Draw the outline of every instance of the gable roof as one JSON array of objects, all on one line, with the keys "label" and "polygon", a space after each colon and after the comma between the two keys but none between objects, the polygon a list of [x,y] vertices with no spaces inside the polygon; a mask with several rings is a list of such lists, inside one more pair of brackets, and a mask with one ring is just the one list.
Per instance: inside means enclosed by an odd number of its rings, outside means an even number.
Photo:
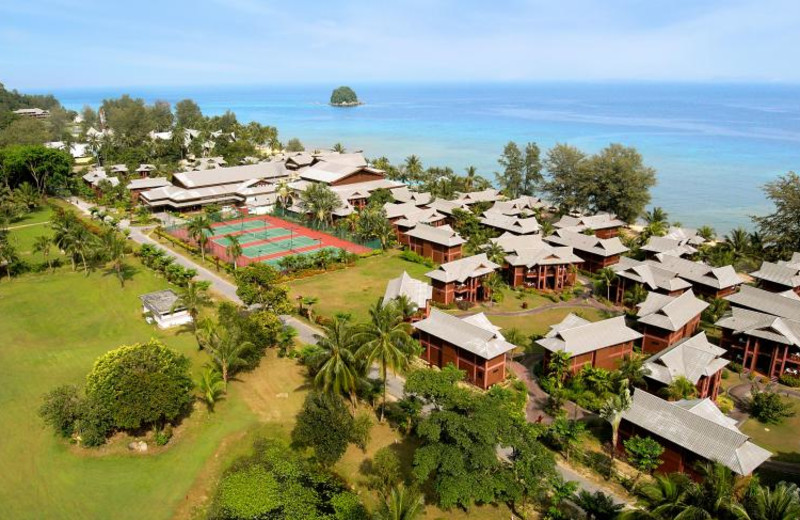
[{"label": "gable roof", "polygon": [[701,262],[697,262],[668,255],[660,254],[656,256],[656,260],[648,260],[649,263],[653,263],[657,266],[674,272],[680,277],[692,282],[711,287],[718,290],[737,286],[743,284],[733,267],[729,265],[715,268]]},{"label": "gable roof", "polygon": [[420,223],[413,228],[405,232],[407,236],[449,247],[454,247],[465,243],[466,241],[451,227],[447,225],[435,227]]},{"label": "gable roof", "polygon": [[178,173],[174,174],[174,181],[181,186],[188,189],[195,188],[202,188],[219,185],[238,183],[254,179],[268,179],[286,177],[289,173],[284,164],[279,162],[266,162],[252,165],[246,165]]},{"label": "gable roof", "polygon": [[490,261],[485,253],[482,253],[443,264],[436,269],[427,273],[426,276],[432,279],[446,283],[452,282],[456,282],[464,283],[468,278],[482,276],[488,274],[497,270],[500,266]]},{"label": "gable roof", "polygon": [[747,285],[743,285],[737,293],[724,297],[734,306],[742,307],[758,311],[775,316],[791,319],[798,319],[800,316],[800,301],[790,298],[758,288]]},{"label": "gable roof", "polygon": [[576,232],[581,232],[588,229],[597,230],[613,228],[625,226],[625,223],[610,213],[601,212],[594,215],[586,216],[575,216],[565,215],[558,221],[554,223],[554,227],[558,229],[565,229]]},{"label": "gable roof", "polygon": [[427,207],[438,211],[447,215],[452,215],[455,209],[459,209],[467,211],[469,210],[468,205],[462,201],[452,201],[441,199],[436,199],[429,203]]},{"label": "gable roof", "polygon": [[492,188],[488,188],[480,191],[478,191],[459,193],[455,200],[460,201],[466,204],[471,204],[481,202],[491,202],[503,199],[505,197],[496,189]]},{"label": "gable roof", "polygon": [[390,280],[387,285],[383,298],[384,304],[402,295],[406,296],[410,301],[416,305],[418,309],[425,309],[428,301],[432,299],[432,287],[428,284],[410,277],[405,270],[400,277]]},{"label": "gable roof", "polygon": [[758,271],[750,273],[751,276],[759,280],[771,282],[789,288],[800,287],[800,266],[794,267],[788,263],[775,263],[764,261]]},{"label": "gable roof", "polygon": [[690,289],[679,296],[669,296],[652,292],[649,292],[644,302],[637,304],[638,309],[637,316],[640,323],[675,332],[680,329],[703,312],[708,307],[708,303],[695,297],[694,292]]},{"label": "gable roof", "polygon": [[715,324],[721,328],[731,330],[736,334],[743,334],[787,345],[792,345],[800,347],[800,321],[796,321],[800,316],[795,319],[784,318],[748,309],[737,307],[733,307],[730,312]]},{"label": "gable roof", "polygon": [[691,283],[681,278],[675,273],[652,264],[647,263],[623,256],[618,264],[611,267],[619,277],[628,279],[641,284],[646,288],[650,290],[655,290],[659,289],[668,292],[673,292],[690,288]]},{"label": "gable roof", "polygon": [[174,291],[167,289],[146,294],[139,296],[144,306],[152,312],[162,315],[180,311],[186,308],[179,303],[179,297]]},{"label": "gable roof", "polygon": [[539,236],[534,236],[528,236],[525,238],[535,238],[539,240],[531,240],[526,243],[526,247],[515,249],[512,254],[506,255],[505,259],[508,264],[512,266],[523,266],[530,268],[539,265],[548,265],[579,264],[585,260],[574,254],[571,247],[554,247],[543,242]]},{"label": "gable roof", "polygon": [[650,372],[645,376],[667,385],[671,384],[677,377],[684,377],[696,385],[702,376],[711,377],[730,362],[720,357],[725,354],[726,350],[710,343],[703,331],[693,337],[685,339],[652,356],[645,361],[644,365]]},{"label": "gable roof", "polygon": [[734,427],[720,424],[718,416],[708,415],[708,407],[699,407],[694,404],[688,407],[666,401],[637,388],[633,395],[632,407],[623,413],[623,419],[690,451],[705,459],[719,462],[738,474],[747,475],[770,457],[771,453],[749,441],[749,437]]},{"label": "gable roof", "polygon": [[481,313],[463,319],[433,308],[429,317],[411,325],[416,329],[422,331],[475,354],[484,359],[491,359],[503,354],[515,348],[514,344],[508,343],[495,326],[491,324],[487,317]]},{"label": "gable roof", "polygon": [[391,194],[395,200],[401,203],[406,203],[411,202],[418,206],[426,205],[432,201],[432,195],[428,192],[420,192],[412,191],[407,185],[402,187],[396,188],[391,190]]},{"label": "gable roof", "polygon": [[640,333],[626,326],[624,315],[596,322],[590,322],[569,314],[562,322],[551,327],[551,331],[543,338],[536,342],[550,352],[563,351],[569,353],[572,357],[605,348],[637,340],[642,337]]},{"label": "gable roof", "polygon": [[515,199],[507,200],[502,200],[496,201],[489,211],[506,215],[517,215],[523,212],[546,207],[549,205],[535,197],[523,195]]},{"label": "gable roof", "polygon": [[561,229],[554,234],[544,238],[547,241],[559,245],[571,247],[579,252],[589,253],[603,257],[617,256],[630,250],[622,244],[618,237],[605,239],[599,238],[593,235],[586,235],[572,231]]},{"label": "gable roof", "polygon": [[379,177],[383,178],[384,172],[381,170],[369,167],[365,165],[337,162],[321,161],[307,168],[300,170],[299,174],[301,178],[306,180],[328,184],[333,184],[359,172],[364,172]]},{"label": "gable roof", "polygon": [[157,188],[171,185],[166,177],[147,177],[145,178],[133,179],[128,183],[127,188],[129,190],[136,190]]},{"label": "gable roof", "polygon": [[540,225],[535,217],[521,218],[514,216],[508,216],[498,212],[490,211],[486,211],[480,221],[483,225],[522,235],[534,234],[540,231]]},{"label": "gable roof", "polygon": [[694,247],[680,240],[666,237],[652,236],[645,245],[641,247],[642,250],[658,254],[664,254],[679,257],[696,253],[697,251]]}]

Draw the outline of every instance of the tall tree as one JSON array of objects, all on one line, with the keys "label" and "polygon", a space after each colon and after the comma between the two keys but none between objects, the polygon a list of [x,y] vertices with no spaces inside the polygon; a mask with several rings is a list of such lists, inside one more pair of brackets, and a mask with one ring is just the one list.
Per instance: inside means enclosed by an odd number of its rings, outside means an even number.
[{"label": "tall tree", "polygon": [[33,251],[42,254],[45,260],[48,265],[48,269],[52,269],[52,263],[50,258],[51,248],[53,242],[51,237],[42,235],[37,237],[34,241],[33,246]]},{"label": "tall tree", "polygon": [[380,505],[374,516],[374,520],[415,520],[421,517],[424,510],[424,501],[422,495],[416,490],[402,486],[395,486],[384,496],[384,500]]},{"label": "tall tree", "polygon": [[588,187],[585,182],[589,166],[587,156],[576,147],[565,144],[557,144],[548,151],[544,163],[548,174],[548,178],[543,187],[552,203],[565,212],[576,209],[588,207],[591,202]]},{"label": "tall tree", "polygon": [[326,225],[330,225],[332,220],[333,212],[342,207],[342,202],[339,196],[328,186],[322,183],[313,183],[301,193],[301,204],[304,210],[314,219],[321,224]]},{"label": "tall tree", "polygon": [[275,314],[285,314],[291,312],[292,306],[288,297],[288,290],[280,274],[273,266],[263,263],[253,263],[239,270],[236,275],[237,287],[237,294],[247,306],[256,305]]},{"label": "tall tree", "polygon": [[349,396],[354,412],[356,404],[356,397],[361,365],[354,356],[355,342],[355,331],[349,320],[337,315],[330,324],[324,326],[324,334],[316,336],[317,346],[320,350],[314,360],[317,370],[314,383],[325,392],[329,392],[339,395],[345,394]]},{"label": "tall tree", "polygon": [[210,325],[203,329],[200,335],[200,342],[211,358],[213,365],[218,369],[226,388],[229,380],[240,368],[247,366],[247,353],[255,348],[251,342],[243,340],[239,330]]},{"label": "tall tree", "polygon": [[656,174],[654,169],[645,165],[641,155],[635,148],[613,143],[591,158],[590,164],[593,206],[597,211],[607,211],[613,213],[626,222],[634,222],[651,200],[650,190],[656,183]]},{"label": "tall tree", "polygon": [[192,324],[193,332],[197,335],[198,328],[197,323],[199,314],[203,308],[211,306],[213,303],[207,292],[208,287],[207,283],[190,280],[185,288],[180,291],[178,299],[176,303],[176,308],[183,306],[192,318]]},{"label": "tall tree", "polygon": [[205,251],[208,240],[208,235],[212,233],[211,222],[209,218],[204,214],[198,215],[190,219],[187,225],[187,231],[192,239],[197,243],[200,249],[202,259],[205,260]]},{"label": "tall tree", "polygon": [[226,253],[228,257],[232,260],[234,266],[234,270],[238,269],[238,259],[243,255],[243,250],[238,236],[230,234],[226,236],[228,241],[228,245],[226,247]]},{"label": "tall tree", "polygon": [[525,176],[527,168],[527,165],[524,157],[518,146],[515,142],[511,141],[505,145],[502,155],[498,160],[499,165],[503,168],[502,172],[496,173],[496,179],[501,190],[510,198],[516,198],[524,192],[526,180]]},{"label": "tall tree", "polygon": [[356,353],[359,358],[363,360],[367,368],[374,363],[378,363],[383,384],[383,404],[379,420],[383,422],[385,413],[388,370],[395,372],[404,370],[408,367],[409,361],[414,352],[414,342],[410,335],[409,325],[405,323],[395,307],[391,305],[383,305],[383,299],[379,298],[369,311],[370,319],[356,335],[356,340],[361,344]]},{"label": "tall tree", "polygon": [[528,195],[532,195],[538,191],[542,185],[544,179],[542,171],[543,165],[541,158],[541,152],[539,146],[534,142],[526,144],[524,156],[524,179],[523,183],[522,194]]},{"label": "tall tree", "polygon": [[190,99],[185,99],[175,103],[175,118],[177,126],[185,128],[197,129],[201,124],[203,120],[203,116],[200,108],[197,103]]},{"label": "tall tree", "polygon": [[613,460],[616,453],[619,429],[623,413],[631,407],[632,403],[632,398],[628,386],[628,382],[624,381],[619,387],[617,393],[610,396],[600,410],[600,416],[609,422],[612,428],[611,456]]},{"label": "tall tree", "polygon": [[774,181],[765,184],[762,189],[773,204],[775,208],[773,212],[766,216],[752,217],[768,248],[772,250],[770,256],[785,259],[795,251],[800,251],[800,177],[794,172],[789,172]]}]

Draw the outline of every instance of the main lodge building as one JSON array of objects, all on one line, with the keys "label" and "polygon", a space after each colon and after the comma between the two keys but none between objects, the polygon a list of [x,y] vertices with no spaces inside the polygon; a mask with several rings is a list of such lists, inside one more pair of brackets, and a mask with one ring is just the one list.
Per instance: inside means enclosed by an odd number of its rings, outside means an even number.
[{"label": "main lodge building", "polygon": [[433,301],[445,305],[461,301],[471,302],[475,303],[489,300],[491,296],[491,289],[484,283],[491,274],[501,267],[489,260],[486,254],[478,254],[441,265],[436,269],[425,274],[431,279],[433,287]]}]

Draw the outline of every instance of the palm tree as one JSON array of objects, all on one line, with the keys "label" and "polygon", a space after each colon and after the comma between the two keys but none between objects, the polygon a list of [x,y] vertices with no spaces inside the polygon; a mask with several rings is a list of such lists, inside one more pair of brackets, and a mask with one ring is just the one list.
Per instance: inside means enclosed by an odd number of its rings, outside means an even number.
[{"label": "palm tree", "polygon": [[80,256],[86,276],[88,276],[89,272],[87,261],[87,256],[90,256],[96,245],[97,239],[84,225],[78,225],[71,228],[68,233],[66,238],[67,244],[67,250],[70,254]]},{"label": "palm tree", "polygon": [[619,427],[621,422],[623,413],[632,406],[632,399],[627,380],[622,380],[618,393],[611,395],[600,410],[600,416],[611,424],[612,429],[611,458],[614,459],[618,440]]},{"label": "palm tree", "polygon": [[713,239],[715,235],[715,230],[711,227],[707,225],[704,225],[697,229],[697,234],[702,238],[709,241]]},{"label": "palm tree", "polygon": [[238,331],[213,326],[203,331],[201,341],[205,349],[211,357],[213,365],[219,370],[226,389],[230,377],[235,373],[237,369],[247,365],[247,361],[244,356],[255,347],[250,341],[243,341]]},{"label": "palm tree", "polygon": [[727,235],[725,235],[724,240],[725,245],[733,252],[734,260],[738,260],[747,257],[751,249],[750,237],[747,231],[743,228],[740,227],[733,230]]},{"label": "palm tree", "polygon": [[309,321],[313,321],[313,305],[319,302],[319,298],[315,296],[304,296],[299,299],[300,307],[300,314],[306,313],[305,314]]},{"label": "palm tree", "polygon": [[124,261],[125,255],[125,240],[121,238],[113,229],[109,229],[103,236],[102,246],[106,255],[112,263],[112,267],[123,288],[125,280],[125,265]]},{"label": "palm tree", "polygon": [[309,186],[301,193],[301,202],[303,209],[321,224],[329,224],[332,218],[333,212],[342,207],[342,199],[325,184],[321,183],[314,183]]},{"label": "palm tree", "polygon": [[296,328],[286,325],[285,324],[278,335],[277,344],[279,348],[279,355],[282,356],[286,355],[293,347],[295,339],[299,334]]},{"label": "palm tree", "polygon": [[678,376],[666,387],[662,390],[662,394],[669,400],[689,399],[695,396],[697,391],[695,385],[684,376]]},{"label": "palm tree", "polygon": [[225,392],[225,384],[220,373],[216,368],[206,367],[197,383],[198,394],[197,398],[201,401],[206,404],[209,413],[213,412],[215,404],[222,399]]},{"label": "palm tree", "polygon": [[463,191],[470,192],[474,190],[476,180],[477,176],[477,167],[471,165],[466,168],[466,174],[463,180]]},{"label": "palm tree", "polygon": [[355,330],[347,318],[339,316],[333,319],[331,323],[325,326],[323,335],[315,335],[317,346],[321,351],[315,358],[315,363],[318,371],[313,382],[325,392],[332,392],[339,395],[345,394],[349,395],[354,412],[356,405],[356,390],[358,385],[360,368],[354,354],[355,340]]},{"label": "palm tree", "polygon": [[610,302],[610,297],[611,287],[613,283],[617,278],[616,272],[610,267],[607,267],[602,269],[597,272],[597,276],[598,280],[602,286],[606,289],[607,297]]},{"label": "palm tree", "polygon": [[189,281],[186,287],[180,291],[179,297],[174,306],[175,309],[182,307],[187,311],[192,318],[193,331],[197,338],[198,329],[198,316],[202,308],[212,305],[212,301],[207,292],[207,285],[194,281]]},{"label": "palm tree", "polygon": [[719,519],[734,518],[747,519],[747,512],[737,503],[737,499],[743,498],[744,491],[749,479],[735,475],[731,470],[717,462],[702,464],[699,468],[701,475],[701,483],[690,486],[685,499],[685,506],[680,513],[675,516],[676,520],[691,519]]},{"label": "palm tree", "polygon": [[495,301],[502,301],[503,297],[503,293],[502,290],[507,286],[500,273],[494,272],[484,279],[483,284],[484,290],[490,298],[490,305],[493,306]]},{"label": "palm tree", "polygon": [[600,491],[592,493],[585,490],[580,490],[574,498],[574,502],[586,513],[586,520],[613,520],[617,518],[620,512],[624,509],[625,505],[616,503],[612,497]]},{"label": "palm tree", "polygon": [[417,306],[406,294],[401,294],[391,301],[385,303],[394,305],[397,310],[402,316],[404,321],[408,321],[415,315],[418,310]]},{"label": "palm tree", "polygon": [[668,221],[668,214],[663,208],[659,207],[653,207],[653,209],[644,213],[644,219],[647,224],[651,224],[655,223],[666,224]]},{"label": "palm tree", "polygon": [[647,298],[648,292],[641,284],[635,284],[628,290],[624,293],[623,297],[623,301],[624,305],[631,309],[636,307],[640,303],[644,301]]},{"label": "palm tree", "polygon": [[37,237],[34,241],[33,246],[33,251],[38,253],[42,253],[43,256],[48,265],[48,269],[52,269],[52,264],[50,259],[51,247],[53,245],[53,241],[50,237],[42,235]]},{"label": "palm tree", "polygon": [[187,226],[187,230],[191,238],[194,239],[200,248],[201,256],[202,260],[205,261],[205,248],[208,238],[208,234],[212,233],[211,222],[209,218],[205,215],[198,215],[189,220]]},{"label": "palm tree", "polygon": [[345,153],[345,147],[339,142],[338,142],[333,145],[332,150],[335,152],[341,153]]},{"label": "palm tree", "polygon": [[547,375],[555,380],[556,388],[561,388],[569,370],[571,363],[571,354],[565,351],[555,351],[550,354],[547,365]]},{"label": "palm tree", "polygon": [[644,484],[639,488],[638,492],[641,497],[640,508],[627,510],[620,515],[622,520],[671,520],[677,517],[686,507],[686,499],[693,484],[687,475],[683,473],[672,473],[664,475],[654,475],[653,480]]},{"label": "palm tree", "polygon": [[276,189],[277,199],[281,208],[286,208],[292,192],[287,181],[283,180],[278,183]]},{"label": "palm tree", "polygon": [[402,167],[402,176],[400,180],[403,182],[413,181],[411,182],[419,182],[423,170],[423,166],[419,157],[413,154],[406,158]]},{"label": "palm tree", "polygon": [[424,510],[424,501],[422,496],[418,491],[401,486],[396,486],[390,490],[388,494],[384,495],[384,501],[374,515],[375,520],[415,520],[421,517]]},{"label": "palm tree", "polygon": [[486,253],[489,260],[499,265],[503,265],[505,261],[506,251],[496,242],[491,241],[483,247],[484,252]]},{"label": "palm tree", "polygon": [[42,198],[38,190],[28,182],[23,182],[14,192],[14,198],[29,211],[31,211],[40,205]]},{"label": "palm tree", "polygon": [[410,358],[413,354],[413,341],[409,333],[409,325],[405,323],[395,307],[391,305],[383,305],[383,298],[379,298],[369,311],[370,319],[369,323],[365,324],[356,335],[356,341],[361,344],[356,353],[358,358],[364,360],[366,368],[376,362],[379,364],[381,377],[383,381],[383,406],[381,410],[380,421],[383,423],[386,403],[387,373],[390,368],[394,372],[405,370],[408,366]]},{"label": "palm tree", "polygon": [[772,491],[766,486],[754,486],[752,490],[748,492],[743,503],[744,507],[748,514],[750,520],[792,520],[800,518],[800,493],[796,485],[783,482],[779,482]]},{"label": "palm tree", "polygon": [[5,266],[6,273],[10,280],[12,276],[12,264],[17,261],[19,257],[16,249],[9,239],[7,231],[2,231],[0,235],[0,266]]},{"label": "palm tree", "polygon": [[645,356],[634,353],[631,355],[625,356],[618,367],[618,371],[621,377],[627,380],[628,384],[634,386],[646,386],[646,376],[650,374],[650,369],[644,366],[646,358]]},{"label": "palm tree", "polygon": [[233,260],[234,270],[237,270],[238,266],[238,258],[242,256],[243,252],[241,244],[239,240],[238,236],[230,234],[225,237],[228,239],[228,244],[226,248],[226,255]]}]

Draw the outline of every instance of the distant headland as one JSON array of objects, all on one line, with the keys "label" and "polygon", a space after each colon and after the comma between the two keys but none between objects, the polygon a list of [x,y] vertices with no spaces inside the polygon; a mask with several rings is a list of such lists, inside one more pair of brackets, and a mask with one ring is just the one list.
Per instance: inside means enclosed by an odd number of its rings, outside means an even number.
[{"label": "distant headland", "polygon": [[357,106],[363,104],[358,98],[354,90],[348,86],[341,86],[333,90],[330,99],[330,105],[338,107],[348,107]]}]

